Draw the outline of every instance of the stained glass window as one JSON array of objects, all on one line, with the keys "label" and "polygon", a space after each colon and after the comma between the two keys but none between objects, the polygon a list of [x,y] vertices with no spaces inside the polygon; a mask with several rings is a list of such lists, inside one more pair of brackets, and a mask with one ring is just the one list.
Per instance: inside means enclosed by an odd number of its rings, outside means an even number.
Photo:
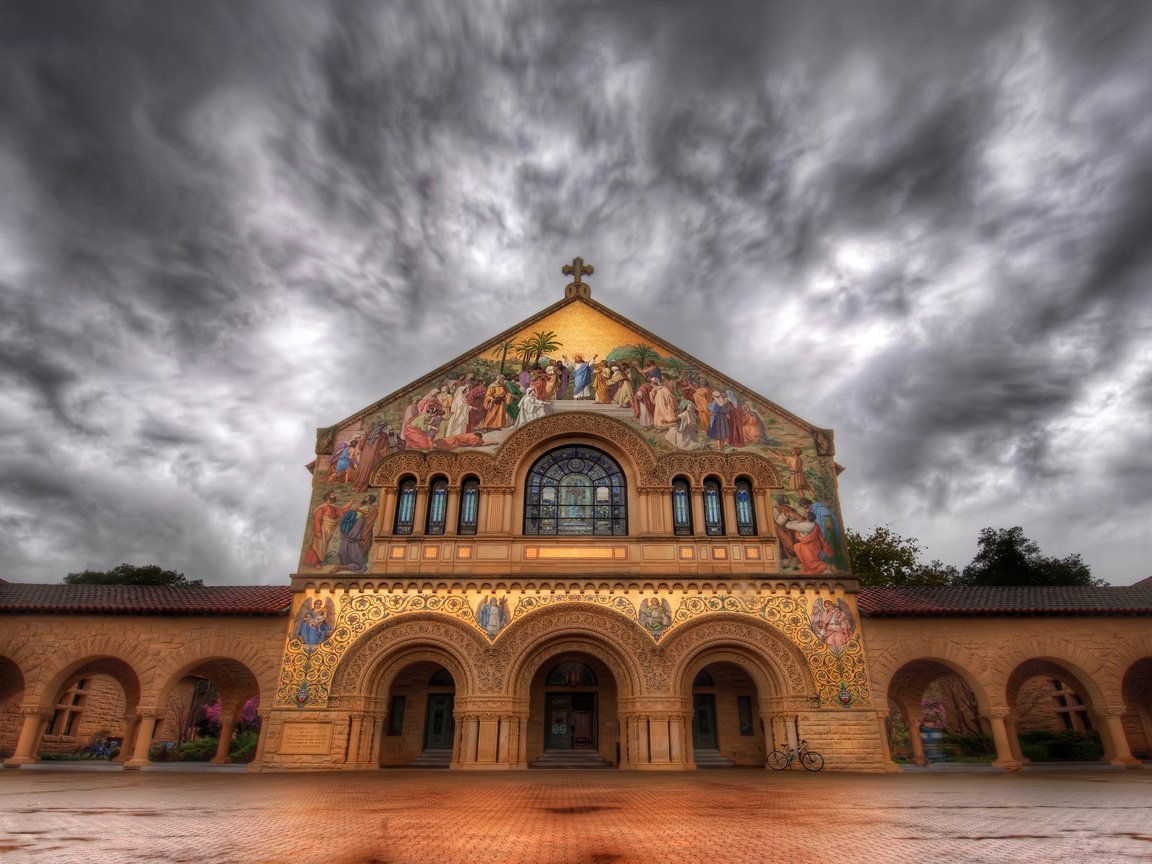
[{"label": "stained glass window", "polygon": [[721,489],[718,481],[712,477],[704,481],[704,506],[706,534],[710,536],[723,536],[725,532],[723,519]]},{"label": "stained glass window", "polygon": [[594,448],[577,445],[569,445],[552,450],[539,459],[528,472],[524,519],[524,533],[528,535],[627,535],[626,491],[625,478],[619,465],[607,454]]},{"label": "stained glass window", "polygon": [[692,535],[691,505],[690,489],[688,481],[682,478],[676,478],[672,483],[673,524],[675,535]]},{"label": "stained glass window", "polygon": [[424,532],[429,535],[441,535],[445,533],[448,491],[448,484],[446,479],[440,477],[433,480],[430,486],[428,505],[427,524]]},{"label": "stained glass window", "polygon": [[735,481],[735,502],[736,518],[738,534],[742,536],[755,536],[756,528],[751,483],[747,480],[742,478]]},{"label": "stained glass window", "polygon": [[416,481],[412,478],[406,478],[401,481],[399,488],[394,528],[394,534],[412,534],[415,511],[416,499]]},{"label": "stained glass window", "polygon": [[465,480],[462,485],[457,533],[463,535],[473,535],[477,533],[479,493],[480,487],[479,481],[473,477]]}]

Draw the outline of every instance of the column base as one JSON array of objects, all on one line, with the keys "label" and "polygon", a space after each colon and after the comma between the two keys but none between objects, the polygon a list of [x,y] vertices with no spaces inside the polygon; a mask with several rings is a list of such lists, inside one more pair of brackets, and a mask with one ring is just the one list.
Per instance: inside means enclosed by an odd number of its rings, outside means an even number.
[{"label": "column base", "polygon": [[149,759],[131,759],[122,764],[125,771],[134,770],[140,770],[153,764]]},{"label": "column base", "polygon": [[32,756],[24,757],[14,756],[4,760],[2,767],[5,768],[15,769],[27,764],[35,763],[39,761],[38,757]]},{"label": "column base", "polygon": [[902,768],[898,763],[892,762],[886,762],[883,766],[883,772],[892,774],[897,773],[902,773]]},{"label": "column base", "polygon": [[1000,768],[1006,772],[1016,772],[1021,770],[1023,766],[1020,762],[1013,760],[1006,760],[1002,761],[998,760],[991,763],[994,766]]},{"label": "column base", "polygon": [[253,762],[247,764],[244,770],[247,773],[262,773],[265,769],[263,763]]},{"label": "column base", "polygon": [[1106,764],[1125,766],[1129,768],[1142,768],[1144,764],[1142,760],[1132,757],[1118,757],[1114,758],[1100,760]]}]

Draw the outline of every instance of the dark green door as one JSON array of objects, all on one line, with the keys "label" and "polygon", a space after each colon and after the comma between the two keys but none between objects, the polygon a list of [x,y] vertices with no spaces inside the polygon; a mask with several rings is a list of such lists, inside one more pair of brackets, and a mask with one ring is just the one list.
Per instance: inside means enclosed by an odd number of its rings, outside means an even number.
[{"label": "dark green door", "polygon": [[715,698],[714,694],[694,694],[693,741],[694,749],[717,749]]},{"label": "dark green door", "polygon": [[425,749],[451,749],[453,745],[453,708],[454,698],[452,694],[430,694],[428,700],[428,707],[425,737]]}]

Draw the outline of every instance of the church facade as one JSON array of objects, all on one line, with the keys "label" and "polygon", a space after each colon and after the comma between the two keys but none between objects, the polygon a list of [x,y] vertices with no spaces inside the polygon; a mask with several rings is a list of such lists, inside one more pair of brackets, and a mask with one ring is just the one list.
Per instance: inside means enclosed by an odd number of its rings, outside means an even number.
[{"label": "church facade", "polygon": [[[592,300],[582,260],[574,260],[564,299],[365,409],[319,431],[299,567],[289,586],[259,589],[121,589],[118,601],[93,586],[0,586],[4,631],[0,638],[0,740],[12,768],[35,760],[45,741],[62,736],[78,681],[103,677],[119,683],[125,767],[145,767],[167,720],[166,706],[187,678],[211,678],[220,694],[226,740],[244,700],[258,694],[262,723],[253,770],[296,770],[416,765],[479,769],[575,766],[660,770],[765,764],[769,753],[807,740],[831,770],[896,771],[888,743],[894,713],[916,727],[925,688],[945,674],[963,681],[1005,769],[1025,763],[1014,728],[1020,688],[1036,676],[1067,682],[1089,706],[1108,761],[1133,765],[1152,739],[1152,589],[1025,589],[993,598],[959,589],[862,593],[850,572],[838,495],[834,434],[791,413]],[[912,759],[926,758],[914,735]]]}]

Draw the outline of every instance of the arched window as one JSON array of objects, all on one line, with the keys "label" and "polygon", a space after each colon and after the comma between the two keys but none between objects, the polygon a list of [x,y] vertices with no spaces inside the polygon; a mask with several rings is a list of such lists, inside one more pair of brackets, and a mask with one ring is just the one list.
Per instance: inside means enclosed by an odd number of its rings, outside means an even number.
[{"label": "arched window", "polygon": [[478,508],[480,487],[479,480],[473,476],[465,479],[462,485],[459,512],[457,533],[461,535],[473,535],[477,534],[478,516]]},{"label": "arched window", "polygon": [[714,478],[707,478],[704,483],[703,495],[704,501],[705,527],[707,536],[723,536],[725,532],[724,526],[721,488],[718,480]]},{"label": "arched window", "polygon": [[692,535],[691,496],[689,482],[683,478],[673,479],[672,490],[673,524],[675,535]]},{"label": "arched window", "polygon": [[425,531],[426,535],[443,535],[445,531],[448,493],[448,481],[442,477],[436,477],[430,485],[428,504],[427,520]]},{"label": "arched window", "polygon": [[524,518],[524,534],[529,535],[627,535],[626,489],[624,474],[615,460],[600,450],[580,445],[569,445],[552,450],[537,460],[528,472]]},{"label": "arched window", "polygon": [[407,535],[412,534],[416,503],[416,480],[410,476],[401,480],[398,490],[397,506],[394,524],[394,534]]},{"label": "arched window", "polygon": [[742,536],[756,536],[756,527],[751,483],[746,478],[738,478],[735,483],[735,505],[737,529],[738,534]]}]

